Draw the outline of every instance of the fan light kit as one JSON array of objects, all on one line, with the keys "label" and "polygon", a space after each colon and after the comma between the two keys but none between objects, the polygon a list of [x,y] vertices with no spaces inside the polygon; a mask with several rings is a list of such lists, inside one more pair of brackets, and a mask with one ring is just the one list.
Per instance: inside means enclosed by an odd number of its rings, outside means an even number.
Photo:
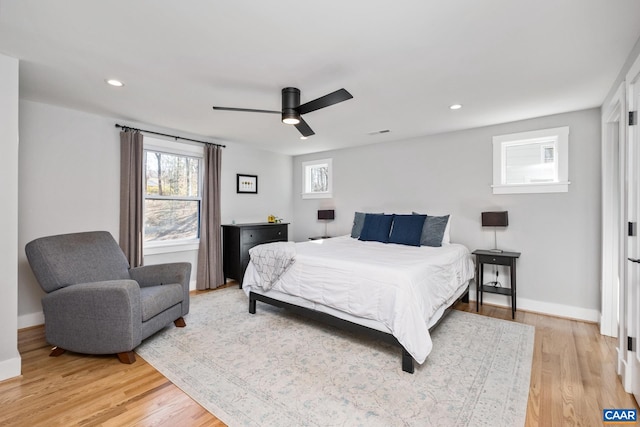
[{"label": "fan light kit", "polygon": [[286,124],[294,125],[302,135],[301,139],[305,139],[315,133],[301,116],[304,114],[324,108],[347,100],[354,97],[345,89],[340,89],[304,104],[300,105],[300,90],[292,87],[287,87],[282,89],[282,111],[252,109],[228,107],[213,106],[213,110],[220,110],[246,112],[264,113],[281,114],[282,122]]},{"label": "fan light kit", "polygon": [[116,87],[121,87],[125,85],[121,82],[121,81],[113,79],[106,79],[105,82],[110,85]]}]

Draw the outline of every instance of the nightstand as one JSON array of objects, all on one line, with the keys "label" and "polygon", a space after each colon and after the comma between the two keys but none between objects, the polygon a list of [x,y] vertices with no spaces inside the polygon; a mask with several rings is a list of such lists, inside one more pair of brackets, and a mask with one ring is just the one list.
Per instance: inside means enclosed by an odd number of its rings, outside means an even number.
[{"label": "nightstand", "polygon": [[[475,275],[476,281],[476,311],[479,311],[479,306],[482,302],[484,292],[506,295],[511,297],[512,320],[515,318],[516,304],[516,260],[520,257],[521,253],[517,252],[496,252],[488,250],[475,250],[472,254],[476,255],[476,271]],[[504,265],[510,267],[510,288],[487,285],[484,284],[484,264],[497,265]]]}]

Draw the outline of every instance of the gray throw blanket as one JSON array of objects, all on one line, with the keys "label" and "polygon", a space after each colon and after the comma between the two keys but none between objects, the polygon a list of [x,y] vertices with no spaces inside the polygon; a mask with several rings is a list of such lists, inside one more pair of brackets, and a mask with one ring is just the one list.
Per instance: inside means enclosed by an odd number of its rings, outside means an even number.
[{"label": "gray throw blanket", "polygon": [[250,258],[263,282],[259,286],[266,291],[272,288],[278,280],[289,268],[295,261],[296,251],[294,242],[275,242],[274,243],[262,244],[254,247],[249,250]]}]

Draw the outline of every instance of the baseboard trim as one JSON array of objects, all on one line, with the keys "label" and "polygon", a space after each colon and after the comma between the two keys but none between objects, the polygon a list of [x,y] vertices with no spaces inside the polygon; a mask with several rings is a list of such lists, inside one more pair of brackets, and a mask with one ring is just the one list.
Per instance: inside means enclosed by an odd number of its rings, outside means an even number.
[{"label": "baseboard trim", "polygon": [[[524,311],[534,312],[542,314],[594,323],[598,323],[600,316],[600,312],[596,310],[554,303],[538,301],[520,297],[517,297],[517,310],[521,309]],[[510,297],[500,295],[483,293],[483,303],[504,307],[511,307]],[[471,296],[475,298],[475,293]]]},{"label": "baseboard trim", "polygon": [[16,348],[16,356],[6,360],[0,362],[0,381],[20,376],[21,374],[21,358]]},{"label": "baseboard trim", "polygon": [[43,312],[39,312],[35,313],[31,313],[18,316],[18,329],[22,329],[34,326],[43,325],[44,323],[44,316]]}]

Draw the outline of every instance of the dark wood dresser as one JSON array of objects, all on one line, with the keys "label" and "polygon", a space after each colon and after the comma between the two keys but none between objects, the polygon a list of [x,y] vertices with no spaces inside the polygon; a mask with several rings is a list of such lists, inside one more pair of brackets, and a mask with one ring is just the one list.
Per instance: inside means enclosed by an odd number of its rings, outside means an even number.
[{"label": "dark wood dresser", "polygon": [[288,241],[288,223],[248,223],[246,224],[226,224],[222,225],[223,237],[223,266],[225,282],[227,278],[237,280],[242,288],[242,281],[246,267],[249,261],[249,249],[260,244],[282,241]]}]

